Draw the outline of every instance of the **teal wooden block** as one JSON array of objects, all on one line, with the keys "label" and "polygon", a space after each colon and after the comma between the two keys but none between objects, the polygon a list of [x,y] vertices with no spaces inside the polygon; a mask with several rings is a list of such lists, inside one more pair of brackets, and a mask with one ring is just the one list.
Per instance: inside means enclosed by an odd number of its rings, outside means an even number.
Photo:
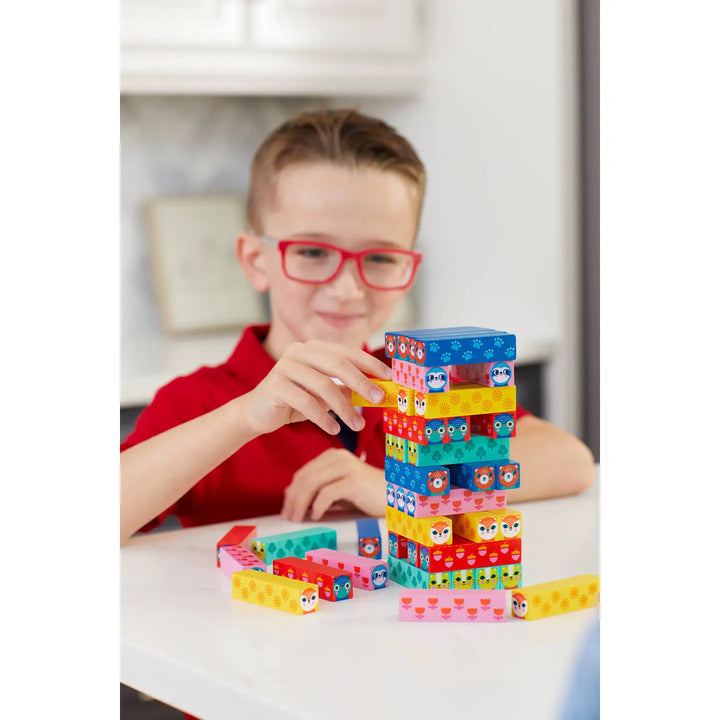
[{"label": "teal wooden block", "polygon": [[268,566],[276,559],[288,557],[305,557],[305,552],[322,548],[337,549],[337,532],[329,527],[317,527],[290,532],[254,538],[252,545],[252,552],[262,559]]},{"label": "teal wooden block", "polygon": [[522,563],[516,563],[518,564],[512,564],[498,567],[499,581],[498,589],[514,589],[522,587]]},{"label": "teal wooden block", "polygon": [[418,567],[413,566],[406,560],[402,560],[391,556],[388,559],[390,580],[405,587],[423,589],[452,589],[452,572],[430,573]]},{"label": "teal wooden block", "polygon": [[510,450],[510,439],[486,437],[478,435],[471,435],[470,439],[465,442],[425,445],[421,445],[408,441],[408,462],[419,467],[434,465],[444,465],[471,462],[508,460]]}]

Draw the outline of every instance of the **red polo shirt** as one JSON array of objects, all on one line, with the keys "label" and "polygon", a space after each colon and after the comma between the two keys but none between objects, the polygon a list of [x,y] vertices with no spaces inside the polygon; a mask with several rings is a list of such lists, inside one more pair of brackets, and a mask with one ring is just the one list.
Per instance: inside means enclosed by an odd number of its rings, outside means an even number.
[{"label": "red polo shirt", "polygon": [[[342,448],[344,443],[336,436],[329,435],[309,421],[285,425],[272,433],[260,436],[249,442],[204,477],[173,505],[141,529],[149,530],[162,523],[168,514],[176,515],[183,527],[223,522],[279,513],[284,499],[284,488],[289,485],[295,472],[319,454],[330,448]],[[267,334],[269,325],[247,327],[227,362],[214,367],[202,367],[188,375],[177,378],[159,390],[150,404],[139,417],[134,430],[121,445],[121,451],[174,427],[213,410],[254,388],[272,368],[275,362],[263,347],[262,341]],[[366,426],[359,432],[355,455],[366,452],[366,460],[371,466],[384,468],[385,444],[381,408],[362,408]],[[372,354],[390,364],[382,347]],[[517,419],[529,413],[518,406]]]}]

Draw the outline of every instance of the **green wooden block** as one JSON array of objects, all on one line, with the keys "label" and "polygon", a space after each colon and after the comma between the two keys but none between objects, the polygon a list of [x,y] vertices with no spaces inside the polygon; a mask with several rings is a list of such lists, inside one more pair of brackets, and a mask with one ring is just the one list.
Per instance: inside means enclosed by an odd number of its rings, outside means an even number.
[{"label": "green wooden block", "polygon": [[478,435],[471,435],[470,440],[463,442],[454,442],[441,444],[421,445],[408,441],[408,462],[417,466],[452,464],[471,462],[505,460],[509,458],[510,448],[510,438],[495,438]]},{"label": "green wooden block", "polygon": [[274,560],[287,557],[295,557],[304,558],[307,551],[323,548],[337,549],[337,532],[329,527],[316,527],[291,532],[255,538],[252,544],[252,551],[270,567]]}]

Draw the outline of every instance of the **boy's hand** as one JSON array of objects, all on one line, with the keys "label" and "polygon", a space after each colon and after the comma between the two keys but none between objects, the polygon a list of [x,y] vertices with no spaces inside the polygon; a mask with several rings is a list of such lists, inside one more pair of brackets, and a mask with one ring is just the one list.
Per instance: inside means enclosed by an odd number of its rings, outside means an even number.
[{"label": "boy's hand", "polygon": [[[247,405],[246,421],[252,430],[258,434],[269,433],[288,423],[310,420],[330,434],[337,434],[341,428],[328,411],[332,410],[352,429],[361,430],[366,422],[350,403],[351,389],[375,405],[383,400],[384,392],[365,375],[391,380],[392,372],[383,362],[361,350],[319,341],[291,344],[261,383],[243,397]],[[334,383],[331,378],[338,378],[346,387]]]},{"label": "boy's hand", "polygon": [[300,523],[308,514],[312,520],[319,520],[335,503],[347,501],[366,514],[375,517],[383,516],[386,503],[384,471],[368,465],[361,459],[344,449],[332,448],[320,454],[296,472],[290,485],[286,488],[284,504],[281,513],[282,518]]}]

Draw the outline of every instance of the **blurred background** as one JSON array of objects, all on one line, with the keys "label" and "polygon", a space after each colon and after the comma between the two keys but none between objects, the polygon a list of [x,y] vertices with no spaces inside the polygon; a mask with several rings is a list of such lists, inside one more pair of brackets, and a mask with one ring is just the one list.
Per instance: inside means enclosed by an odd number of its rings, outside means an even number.
[{"label": "blurred background", "polygon": [[[599,0],[524,0],[512,3],[478,0],[121,0],[121,436],[130,431],[139,412],[163,383],[200,365],[220,363],[230,354],[245,323],[264,321],[268,306],[246,283],[232,253],[235,236],[244,223],[244,199],[252,155],[264,136],[288,116],[300,110],[351,105],[386,120],[410,140],[427,166],[428,186],[418,243],[426,258],[413,291],[388,328],[477,325],[515,332],[518,342],[517,378],[519,403],[585,440],[599,462],[599,79]],[[175,711],[147,702],[123,687],[123,717],[176,717]]]}]

